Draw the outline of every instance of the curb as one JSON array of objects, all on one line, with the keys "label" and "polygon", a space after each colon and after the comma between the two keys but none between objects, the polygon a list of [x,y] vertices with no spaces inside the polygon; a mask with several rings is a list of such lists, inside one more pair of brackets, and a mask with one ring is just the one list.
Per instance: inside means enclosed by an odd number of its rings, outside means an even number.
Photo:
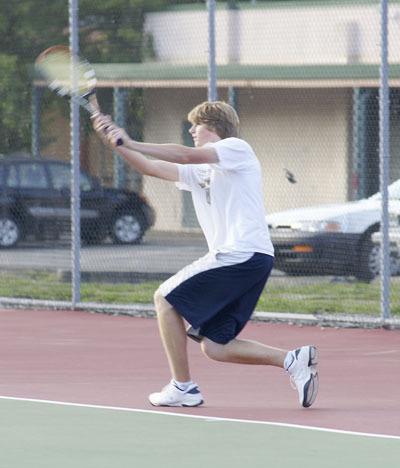
[{"label": "curb", "polygon": [[[391,330],[400,329],[400,318],[393,318],[383,319],[379,317],[351,314],[342,315],[330,314],[303,314],[255,311],[251,320],[255,322],[283,323],[292,325],[305,326],[312,326],[342,328],[352,328],[385,329]],[[154,318],[156,315],[153,304],[142,304],[120,305],[84,302],[78,302],[74,308],[70,301],[48,301],[28,299],[17,299],[0,297],[0,307],[11,309],[34,309],[63,310],[78,310],[94,313],[100,313],[117,316],[126,316],[148,318]]]}]

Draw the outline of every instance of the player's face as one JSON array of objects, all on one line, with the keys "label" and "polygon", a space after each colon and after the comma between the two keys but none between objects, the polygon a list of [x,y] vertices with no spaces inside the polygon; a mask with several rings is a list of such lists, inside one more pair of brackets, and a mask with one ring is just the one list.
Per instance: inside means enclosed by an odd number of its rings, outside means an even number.
[{"label": "player's face", "polygon": [[208,129],[205,125],[201,124],[193,124],[189,131],[193,139],[195,147],[199,147],[203,146],[207,143],[215,142],[220,140],[220,137],[214,132]]}]

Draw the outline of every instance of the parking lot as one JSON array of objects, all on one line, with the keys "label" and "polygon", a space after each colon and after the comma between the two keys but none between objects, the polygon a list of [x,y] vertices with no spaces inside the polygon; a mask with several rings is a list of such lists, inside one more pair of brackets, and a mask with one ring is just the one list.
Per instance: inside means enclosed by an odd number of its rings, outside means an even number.
[{"label": "parking lot", "polygon": [[[81,273],[83,281],[105,281],[117,282],[165,279],[189,263],[195,260],[207,252],[207,245],[201,234],[163,233],[151,230],[140,245],[121,246],[109,243],[93,246],[81,246]],[[71,273],[71,256],[70,241],[60,242],[39,242],[22,244],[17,248],[0,250],[0,268],[4,271],[40,270],[55,271],[65,280],[69,280]],[[350,278],[329,276],[289,276],[278,270],[274,269],[270,281],[276,283],[304,284],[334,282],[339,281],[354,281]]]},{"label": "parking lot", "polygon": [[[103,272],[108,274],[119,273],[173,274],[185,265],[203,255],[207,252],[206,243],[202,237],[195,235],[185,235],[149,233],[141,244],[137,245],[123,246],[112,244],[106,244],[91,246],[81,246],[81,266],[82,272]],[[56,243],[52,242],[39,242],[22,244],[17,248],[0,250],[0,266],[1,270],[39,269],[57,271],[69,271],[71,267],[71,253],[70,244],[67,240]]]}]

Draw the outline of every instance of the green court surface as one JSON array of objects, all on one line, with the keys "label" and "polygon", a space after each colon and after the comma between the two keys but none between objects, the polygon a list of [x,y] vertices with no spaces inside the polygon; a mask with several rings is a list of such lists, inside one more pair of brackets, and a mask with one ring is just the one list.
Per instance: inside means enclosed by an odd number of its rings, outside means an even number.
[{"label": "green court surface", "polygon": [[211,467],[234,468],[238,467],[305,468],[394,468],[400,466],[400,437],[363,435],[359,434],[320,430],[276,424],[177,415],[157,412],[27,400],[0,398],[1,427],[0,432],[0,468],[90,468],[175,467],[200,468]]}]

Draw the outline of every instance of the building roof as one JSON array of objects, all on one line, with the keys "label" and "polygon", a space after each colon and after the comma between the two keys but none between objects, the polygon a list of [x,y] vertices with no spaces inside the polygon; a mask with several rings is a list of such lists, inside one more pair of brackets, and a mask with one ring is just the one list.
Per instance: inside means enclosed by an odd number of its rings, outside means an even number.
[{"label": "building roof", "polygon": [[[322,3],[321,0],[257,0],[256,2],[236,0],[236,7],[240,9],[271,9],[294,8],[320,7],[346,6],[379,5],[381,0],[324,0]],[[179,11],[190,11],[207,10],[207,6],[202,2],[201,3],[197,3],[173,5],[167,5],[155,11],[170,11],[174,12]],[[223,10],[229,8],[228,2],[217,2],[215,7],[219,10]],[[390,4],[395,4],[399,3],[399,0],[391,0]]]},{"label": "building roof", "polygon": [[[380,80],[380,65],[364,64],[332,65],[257,65],[231,64],[217,66],[217,82],[219,87],[256,88],[342,88],[365,87],[378,87]],[[208,70],[206,65],[185,65],[160,62],[150,62],[148,63],[115,63],[93,64],[96,74],[99,88],[121,87],[126,88],[202,88],[208,86]],[[400,87],[400,64],[391,64],[389,73],[391,87]],[[46,86],[42,80],[36,79],[34,83],[38,86]]]},{"label": "building roof", "polygon": [[[245,65],[231,64],[217,66],[217,76],[218,86],[223,87],[231,86],[247,88],[258,87],[266,88],[273,87],[324,87],[379,87],[380,70],[378,65],[360,64],[338,65],[301,65],[297,66]],[[165,87],[175,88],[190,87],[207,87],[207,65],[186,65],[163,63],[110,64],[98,64],[94,65],[98,80],[98,87],[142,87],[146,88]],[[390,69],[390,86],[400,86],[400,64],[391,64]]]}]

